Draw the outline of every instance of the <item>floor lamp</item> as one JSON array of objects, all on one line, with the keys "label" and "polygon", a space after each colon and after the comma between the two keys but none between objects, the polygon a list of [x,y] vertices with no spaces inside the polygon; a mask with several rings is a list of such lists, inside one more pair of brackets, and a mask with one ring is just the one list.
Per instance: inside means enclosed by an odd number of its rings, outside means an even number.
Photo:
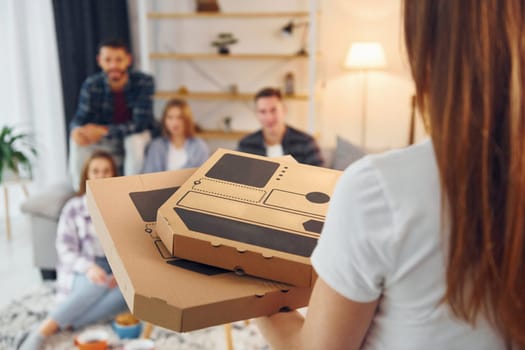
[{"label": "floor lamp", "polygon": [[376,42],[354,42],[351,45],[347,53],[344,63],[344,68],[354,71],[360,71],[362,74],[362,87],[361,126],[361,146],[366,148],[366,131],[367,109],[368,75],[371,70],[378,70],[386,67],[386,61],[383,48],[381,44]]}]

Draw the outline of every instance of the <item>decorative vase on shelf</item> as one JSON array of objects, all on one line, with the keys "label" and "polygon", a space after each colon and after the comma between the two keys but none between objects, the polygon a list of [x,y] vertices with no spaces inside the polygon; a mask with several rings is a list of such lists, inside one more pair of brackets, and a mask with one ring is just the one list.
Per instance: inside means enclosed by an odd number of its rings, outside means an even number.
[{"label": "decorative vase on shelf", "polygon": [[227,116],[223,118],[222,122],[222,128],[224,132],[228,132],[227,133],[232,131],[232,117],[228,116]]},{"label": "decorative vase on shelf", "polygon": [[239,93],[238,89],[238,85],[236,84],[230,84],[228,88],[230,94],[235,95],[237,95]]},{"label": "decorative vase on shelf", "polygon": [[294,76],[292,72],[289,72],[285,74],[284,81],[284,91],[285,95],[292,96],[295,94],[295,80]]},{"label": "decorative vase on shelf", "polygon": [[221,46],[219,47],[218,48],[218,53],[224,55],[226,55],[230,53],[230,51],[228,47],[226,46]]},{"label": "decorative vase on shelf", "polygon": [[182,86],[181,85],[177,91],[179,94],[184,95],[189,93],[189,91],[187,87],[183,85]]}]

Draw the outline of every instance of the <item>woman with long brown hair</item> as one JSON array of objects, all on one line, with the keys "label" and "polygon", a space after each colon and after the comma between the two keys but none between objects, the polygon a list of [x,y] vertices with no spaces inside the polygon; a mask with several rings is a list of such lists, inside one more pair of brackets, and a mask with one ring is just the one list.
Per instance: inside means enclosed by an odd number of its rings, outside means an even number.
[{"label": "woman with long brown hair", "polygon": [[523,101],[525,82],[525,0],[404,0],[404,33],[409,60],[416,87],[418,107],[428,126],[431,139],[403,150],[367,157],[351,166],[343,175],[333,196],[324,229],[311,261],[319,277],[312,294],[306,319],[296,312],[278,314],[257,320],[261,330],[275,348],[354,349],[525,349],[525,105]]},{"label": "woman with long brown hair", "polygon": [[66,203],[61,213],[58,226],[56,243],[58,260],[57,274],[57,306],[50,312],[42,323],[27,333],[18,349],[25,350],[39,350],[47,338],[57,332],[69,328],[78,329],[93,323],[110,319],[120,312],[127,310],[125,301],[119,289],[103,250],[94,230],[91,217],[87,209],[86,196],[86,181],[117,176],[117,167],[112,155],[103,151],[95,151],[86,161],[82,170],[78,193]]}]

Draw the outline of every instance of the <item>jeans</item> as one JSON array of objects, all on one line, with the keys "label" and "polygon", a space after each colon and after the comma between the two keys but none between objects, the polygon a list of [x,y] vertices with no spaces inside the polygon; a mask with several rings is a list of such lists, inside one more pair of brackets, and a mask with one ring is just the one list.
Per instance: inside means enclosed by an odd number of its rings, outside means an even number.
[{"label": "jeans", "polygon": [[[76,274],[72,291],[64,302],[58,305],[56,309],[49,313],[49,317],[58,323],[61,329],[70,327],[77,329],[87,325],[113,318],[119,313],[126,311],[127,307],[124,299],[118,287],[110,288],[104,285],[93,284],[84,274]],[[111,270],[106,258],[97,258],[95,262],[106,271],[106,273],[111,274]]]}]

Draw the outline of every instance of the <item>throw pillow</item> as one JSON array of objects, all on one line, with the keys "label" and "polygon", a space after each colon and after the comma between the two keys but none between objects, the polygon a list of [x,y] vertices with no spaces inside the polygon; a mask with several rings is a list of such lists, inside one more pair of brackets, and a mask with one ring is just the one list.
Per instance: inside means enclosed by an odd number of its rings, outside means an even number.
[{"label": "throw pillow", "polygon": [[337,136],[335,153],[332,168],[338,170],[343,170],[347,168],[350,164],[367,154],[363,149],[342,138],[339,136]]},{"label": "throw pillow", "polygon": [[22,212],[58,221],[61,211],[66,201],[74,195],[74,191],[72,187],[69,183],[59,183],[61,184],[56,184],[47,189],[43,192],[31,196],[22,204],[21,208]]}]

